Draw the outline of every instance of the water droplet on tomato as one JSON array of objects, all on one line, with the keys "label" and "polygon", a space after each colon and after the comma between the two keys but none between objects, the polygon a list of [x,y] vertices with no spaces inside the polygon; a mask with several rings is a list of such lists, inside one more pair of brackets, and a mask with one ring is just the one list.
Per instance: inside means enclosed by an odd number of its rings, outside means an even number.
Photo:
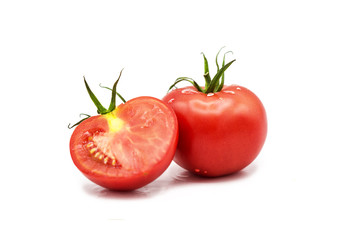
[{"label": "water droplet on tomato", "polygon": [[225,93],[234,95],[236,93],[234,91],[226,90],[222,92],[224,92]]},{"label": "water droplet on tomato", "polygon": [[187,89],[189,88],[182,90],[181,93],[184,94],[188,95],[197,93],[197,91],[192,89]]},{"label": "water droplet on tomato", "polygon": [[175,99],[173,98],[169,100],[168,102],[170,105],[173,101],[174,102]]},{"label": "water droplet on tomato", "polygon": [[216,94],[212,93],[208,93],[207,96],[214,96]]},{"label": "water droplet on tomato", "polygon": [[242,89],[239,87],[235,88],[240,91]]},{"label": "water droplet on tomato", "polygon": [[200,169],[194,169],[195,172],[198,173],[200,172]]}]

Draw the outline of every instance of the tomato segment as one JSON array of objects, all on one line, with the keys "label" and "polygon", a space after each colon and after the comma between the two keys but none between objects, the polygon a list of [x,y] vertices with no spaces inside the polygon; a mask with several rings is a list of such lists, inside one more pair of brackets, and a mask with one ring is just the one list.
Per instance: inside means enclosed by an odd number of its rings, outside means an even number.
[{"label": "tomato segment", "polygon": [[160,100],[150,97],[138,97],[118,106],[114,111],[107,114],[91,117],[80,124],[75,130],[70,141],[70,148],[72,157],[75,164],[84,175],[94,182],[106,188],[121,190],[130,190],[141,187],[157,178],[169,165],[174,155],[177,142],[178,131],[177,120],[173,111]]}]

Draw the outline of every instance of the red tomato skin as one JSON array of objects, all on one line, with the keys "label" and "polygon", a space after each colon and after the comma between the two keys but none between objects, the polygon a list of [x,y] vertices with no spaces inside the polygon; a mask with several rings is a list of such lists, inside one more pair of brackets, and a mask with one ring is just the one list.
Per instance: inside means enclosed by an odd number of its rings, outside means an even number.
[{"label": "red tomato skin", "polygon": [[249,90],[244,87],[234,85],[224,87],[221,92],[206,94],[199,92],[192,86],[174,90],[169,93],[163,98],[174,110],[178,119],[179,127],[179,139],[174,161],[182,167],[197,175],[212,177],[216,177],[230,174],[238,171],[246,167],[256,158],[263,146],[267,132],[267,122],[266,113],[263,105],[257,96]]},{"label": "red tomato skin", "polygon": [[173,127],[171,139],[169,143],[169,147],[165,150],[161,160],[152,165],[147,167],[145,171],[135,172],[120,170],[114,167],[110,167],[106,166],[101,162],[94,161],[88,151],[84,146],[89,136],[96,132],[109,132],[108,121],[101,115],[94,116],[87,119],[77,126],[72,135],[70,141],[70,152],[74,163],[79,170],[91,181],[105,188],[113,190],[130,191],[144,186],[155,180],[157,178],[168,168],[174,156],[178,139],[178,125],[175,113],[164,104],[161,100],[151,97],[139,97],[128,101],[126,104],[120,104],[115,111],[117,117],[124,119],[125,115],[123,109],[130,105],[134,102],[145,101],[145,102],[154,101],[161,105],[165,105],[168,110],[169,117],[174,121],[171,127]]}]

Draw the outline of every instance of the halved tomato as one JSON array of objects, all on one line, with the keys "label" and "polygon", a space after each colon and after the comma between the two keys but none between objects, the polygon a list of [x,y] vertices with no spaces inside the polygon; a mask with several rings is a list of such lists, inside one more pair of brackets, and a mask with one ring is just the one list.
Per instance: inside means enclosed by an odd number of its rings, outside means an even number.
[{"label": "halved tomato", "polygon": [[160,100],[152,97],[139,97],[121,104],[113,110],[102,115],[90,117],[83,121],[77,126],[72,135],[70,141],[70,152],[74,163],[79,170],[89,179],[95,183],[106,188],[117,190],[132,190],[143,186],[151,182],[161,175],[167,168],[170,164],[175,153],[178,137],[178,125],[176,116],[172,109]]}]

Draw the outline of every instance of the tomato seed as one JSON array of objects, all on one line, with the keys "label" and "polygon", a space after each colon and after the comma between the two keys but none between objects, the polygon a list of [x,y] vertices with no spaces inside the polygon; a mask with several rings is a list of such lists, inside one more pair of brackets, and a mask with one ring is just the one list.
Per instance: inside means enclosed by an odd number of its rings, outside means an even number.
[{"label": "tomato seed", "polygon": [[91,155],[92,154],[96,151],[97,151],[97,148],[95,147],[91,149],[90,150]]}]

